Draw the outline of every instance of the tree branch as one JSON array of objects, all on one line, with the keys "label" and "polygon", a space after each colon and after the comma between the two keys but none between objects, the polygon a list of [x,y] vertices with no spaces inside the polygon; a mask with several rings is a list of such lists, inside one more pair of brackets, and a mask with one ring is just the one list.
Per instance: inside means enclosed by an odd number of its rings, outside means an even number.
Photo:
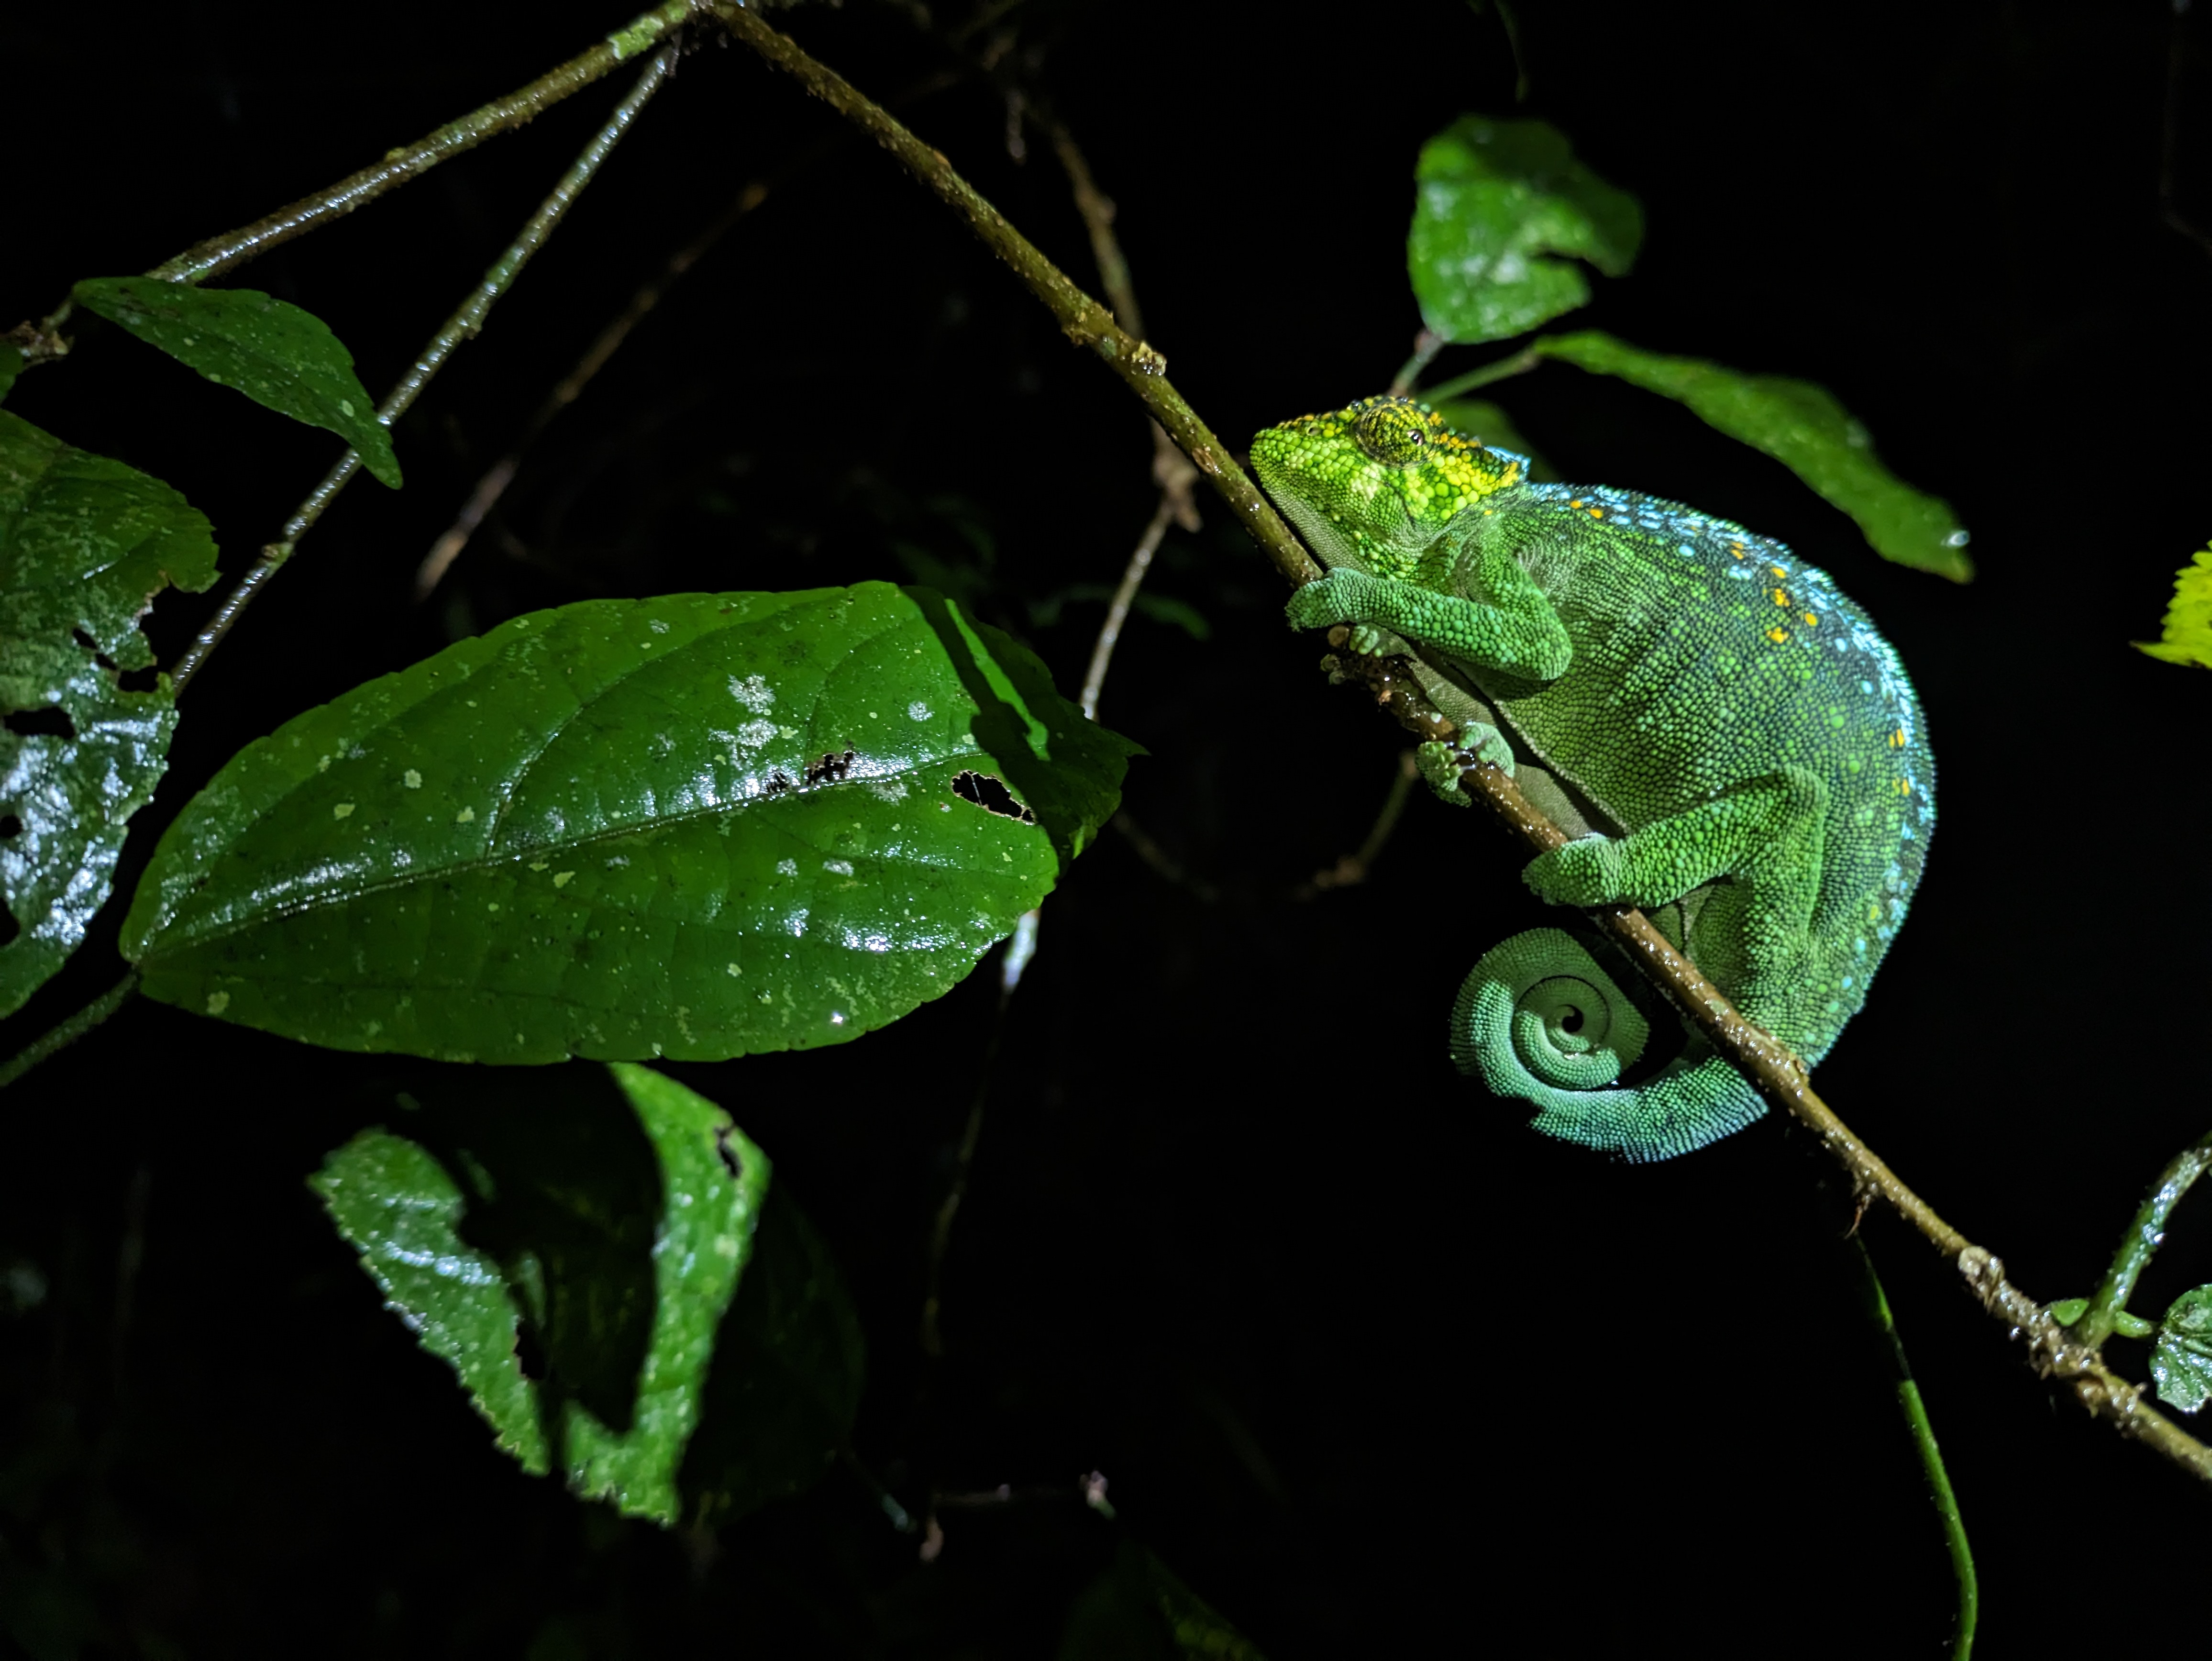
[{"label": "tree branch", "polygon": [[203,282],[335,217],[342,216],[489,137],[526,124],[535,116],[641,54],[693,13],[696,0],[665,0],[588,50],[520,89],[441,127],[421,140],[390,149],[380,161],[245,227],[208,238],[147,273],[153,278],[189,283]]},{"label": "tree branch", "polygon": [[[2006,1280],[2001,1259],[1966,1239],[1891,1171],[1811,1089],[1808,1068],[1785,1045],[1754,1026],[1637,910],[1614,906],[1593,914],[1676,1006],[1767,1098],[1809,1128],[1851,1176],[1861,1196],[1881,1198],[1955,1264],[1984,1308],[2028,1341],[2031,1363],[2045,1375],[2068,1378],[2085,1409],[2212,1483],[2212,1451],[2148,1404],[2139,1389],[2106,1368],[2097,1351],[2072,1339],[2038,1303]],[[877,139],[917,179],[952,207],[1054,313],[1071,339],[1093,351],[1131,388],[1248,526],[1276,569],[1294,586],[1320,576],[1319,569],[1219,441],[1167,380],[1161,356],[1120,328],[1106,311],[1049,262],[935,151],[787,38],[729,0],[708,0],[714,14],[734,34]],[[1469,768],[1460,781],[1535,851],[1549,851],[1568,840],[1497,768]],[[1408,683],[1385,699],[1401,721],[1425,739],[1451,733],[1449,723],[1420,701]],[[1522,369],[1525,352],[1476,373],[1492,380]]]}]

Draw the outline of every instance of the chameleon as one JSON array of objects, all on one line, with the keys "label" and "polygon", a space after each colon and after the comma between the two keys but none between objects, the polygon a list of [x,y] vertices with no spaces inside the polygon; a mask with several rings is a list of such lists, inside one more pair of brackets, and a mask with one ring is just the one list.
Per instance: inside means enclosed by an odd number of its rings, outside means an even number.
[{"label": "chameleon", "polygon": [[[1467,806],[1460,774],[1473,762],[1500,766],[1572,839],[1526,867],[1524,880],[1546,902],[1575,908],[1636,905],[1753,1022],[1817,1063],[1863,1002],[1922,874],[1935,817],[1933,765],[1920,705],[1895,651],[1826,574],[1733,522],[1632,490],[1531,482],[1526,458],[1486,447],[1419,402],[1379,397],[1263,429],[1249,446],[1253,470],[1328,570],[1293,593],[1286,616],[1300,630],[1346,626],[1354,653],[1399,657],[1455,733],[1418,750],[1421,774],[1444,800]],[[1516,934],[1482,955],[1452,1008],[1451,1059],[1496,1094],[1533,1103],[1536,1129],[1640,1162],[1705,1147],[1760,1116],[1765,1104],[1747,1080],[1686,1024],[1671,1056],[1647,1055],[1657,1004],[1622,958],[1620,981],[1597,955],[1613,949],[1554,928]]]}]

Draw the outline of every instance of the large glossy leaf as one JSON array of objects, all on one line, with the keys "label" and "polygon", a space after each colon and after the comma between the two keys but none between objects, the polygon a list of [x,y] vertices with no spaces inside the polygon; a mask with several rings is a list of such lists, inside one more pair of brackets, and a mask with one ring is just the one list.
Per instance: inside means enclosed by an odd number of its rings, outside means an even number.
[{"label": "large glossy leaf", "polygon": [[15,1009],[73,952],[108,891],[129,818],[149,799],[162,773],[177,715],[166,678],[143,691],[125,690],[121,677],[153,663],[137,620],[164,587],[204,590],[215,578],[216,549],[208,521],[171,488],[118,462],[77,450],[11,414],[0,411],[0,885],[7,905],[0,932],[0,1015]]},{"label": "large glossy leaf", "polygon": [[1633,198],[1605,183],[1574,158],[1566,139],[1547,123],[1467,116],[1426,143],[1417,162],[1417,204],[1408,237],[1408,270],[1426,326],[1449,341],[1473,343],[1511,337],[1589,301],[1588,283],[1572,259],[1585,260],[1609,276],[1623,275],[1633,262],[1643,233],[1642,210]]},{"label": "large glossy leaf", "polygon": [[1946,502],[1902,483],[1875,458],[1867,430],[1826,390],[1814,383],[1778,376],[1748,374],[1704,361],[1648,352],[1602,332],[1585,332],[1536,340],[1534,350],[1594,373],[1608,374],[1682,403],[1711,426],[1783,462],[1808,486],[1856,521],[1870,546],[1887,559],[1965,583],[1974,574],[1965,548],[1969,537]]},{"label": "large glossy leaf", "polygon": [[[408,1136],[371,1129],[333,1153],[312,1183],[394,1309],[455,1370],[502,1446],[536,1475],[557,1463],[576,1493],[659,1521],[737,1515],[817,1479],[848,1438],[862,1366],[856,1325],[825,1256],[786,1197],[769,1204],[770,1163],[714,1104],[650,1068],[579,1065],[520,1075],[453,1068],[410,1080]],[[715,1439],[708,1450],[691,1446],[703,1412]],[[535,1361],[526,1373],[518,1342],[526,1334]]]},{"label": "large glossy leaf", "polygon": [[2152,643],[2136,642],[2139,650],[2169,662],[2212,668],[2212,547],[2193,555],[2191,563],[2177,573],[2174,594],[2164,618],[2160,641]]},{"label": "large glossy leaf", "polygon": [[359,453],[363,465],[383,484],[396,490],[403,481],[387,430],[376,417],[376,404],[356,376],[350,355],[321,319],[297,307],[255,290],[203,289],[140,277],[86,279],[73,286],[75,301],[191,367],[211,381],[234,388],[270,409],[338,435]]},{"label": "large glossy leaf", "polygon": [[2183,1293],[2167,1310],[2158,1328],[2150,1366],[2160,1398],[2180,1411],[2192,1413],[2200,1410],[2212,1396],[2212,1286],[2201,1286]]},{"label": "large glossy leaf", "polygon": [[150,996],[336,1048],[497,1062],[725,1056],[842,1042],[945,992],[1042,897],[1115,806],[1129,745],[1058,697],[1034,656],[929,591],[866,583],[855,588],[588,602],[521,618],[306,714],[240,753],[183,812],[156,849],[123,932]]}]

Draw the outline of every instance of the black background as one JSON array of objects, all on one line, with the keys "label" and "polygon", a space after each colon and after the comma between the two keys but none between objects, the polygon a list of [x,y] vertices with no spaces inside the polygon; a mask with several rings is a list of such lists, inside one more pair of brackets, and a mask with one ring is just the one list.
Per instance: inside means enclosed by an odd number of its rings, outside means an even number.
[{"label": "black background", "polygon": [[[516,1471],[335,1239],[301,1178],[361,1124],[364,1063],[141,1002],[0,1099],[0,1256],[37,1267],[49,1297],[0,1325],[0,1573],[76,1589],[98,1655],[1044,1655],[1115,1534],[1073,1500],[1076,1472],[1103,1470],[1122,1522],[1273,1658],[1364,1652],[1942,1654],[1950,1572],[1834,1241],[1850,1214],[1809,1139],[1773,1122],[1661,1168],[1626,1168],[1542,1140],[1449,1073],[1440,1037],[1449,990],[1480,948],[1540,917],[1491,824],[1419,799],[1366,885],[1298,902],[1295,886],[1358,844],[1387,789],[1401,738],[1279,626],[1280,585],[1209,498],[1204,532],[1171,537],[1155,584],[1204,612],[1212,639],[1133,622],[1102,714],[1152,751],[1129,775],[1128,812],[1220,898],[1202,904],[1107,835],[1054,897],[1012,1018],[945,1287],[949,1361],[928,1383],[915,1340],[927,1241],[994,1015],[994,974],[842,1050],[671,1069],[732,1110],[830,1240],[869,1332],[859,1453],[899,1492],[1050,1484],[1064,1497],[954,1514],[931,1567],[845,1475],[706,1540],[617,1521]],[[1941,830],[1910,926],[1819,1082],[1856,1130],[2038,1296],[2088,1292],[2147,1179],[2206,1125],[2208,679],[2142,657],[2180,563],[2206,539],[2207,246],[2160,221],[2161,115],[2178,63],[2177,205],[2212,225],[2212,23],[2151,3],[1627,7],[1531,0],[1515,13],[1538,113],[1648,210],[1644,256],[1580,319],[1649,346],[1823,381],[1868,424],[1892,467],[1959,508],[1982,574],[1968,588],[1886,565],[1788,474],[1652,398],[1552,366],[1495,392],[1565,473],[1680,498],[1785,538],[1881,618],[1923,691],[1940,765]],[[519,611],[589,596],[907,579],[898,544],[972,567],[976,526],[995,548],[979,609],[1032,642],[1072,693],[1110,585],[1153,505],[1137,407],[937,203],[747,52],[695,52],[512,295],[399,427],[406,490],[355,484],[187,695],[171,772],[125,854],[125,889],[159,828],[236,746],[301,709]],[[1016,46],[1115,198],[1149,330],[1181,388],[1224,437],[1380,389],[1418,327],[1401,253],[1418,145],[1464,110],[1512,113],[1515,73],[1498,20],[1447,0],[1291,15],[1278,6],[1036,4]],[[623,21],[619,5],[190,3],[9,9],[0,322],[47,312],[77,277],[142,271],[527,80]],[[1980,1555],[1988,1657],[2203,1639],[2212,1496],[2039,1382],[1917,1238],[1879,1214],[1868,1224]],[[318,312],[380,388],[402,369],[620,94],[614,81],[234,277]],[[10,411],[173,483],[213,518],[234,572],[328,465],[333,446],[90,324],[73,359],[20,381]],[[413,569],[483,468],[632,289],[754,179],[777,181],[541,441],[435,601],[410,604]],[[1047,149],[1010,158],[1004,100],[973,76],[906,108],[908,120],[1079,280],[1096,287],[1081,226]],[[860,3],[782,20],[865,90],[886,98],[957,62],[902,11]],[[112,978],[113,922],[0,1037],[13,1050]],[[2151,1312],[2212,1268],[2212,1203],[2185,1209],[2136,1306]],[[172,595],[149,623],[167,661],[213,602]]]}]

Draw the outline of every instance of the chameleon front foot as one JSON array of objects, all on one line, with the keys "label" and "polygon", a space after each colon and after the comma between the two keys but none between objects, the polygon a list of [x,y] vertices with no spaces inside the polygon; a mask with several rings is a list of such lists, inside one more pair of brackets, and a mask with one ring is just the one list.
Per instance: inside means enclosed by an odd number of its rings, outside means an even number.
[{"label": "chameleon front foot", "polygon": [[1471,799],[1460,786],[1460,776],[1471,765],[1493,764],[1512,777],[1516,765],[1509,742],[1497,728],[1477,724],[1467,727],[1455,741],[1432,740],[1416,747],[1417,767],[1434,793],[1447,803],[1463,806],[1471,805]]}]

